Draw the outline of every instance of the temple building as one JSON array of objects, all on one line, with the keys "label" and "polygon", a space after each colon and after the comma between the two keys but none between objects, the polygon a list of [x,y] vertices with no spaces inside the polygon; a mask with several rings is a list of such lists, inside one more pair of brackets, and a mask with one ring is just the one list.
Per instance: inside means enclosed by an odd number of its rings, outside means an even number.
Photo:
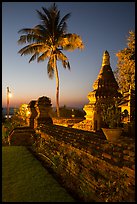
[{"label": "temple building", "polygon": [[83,109],[86,113],[85,120],[81,121],[81,122],[74,125],[73,128],[76,128],[91,131],[96,131],[101,129],[102,127],[102,120],[100,115],[99,108],[97,104],[101,103],[108,104],[116,98],[121,98],[122,95],[121,94],[119,91],[119,87],[115,78],[112,70],[110,64],[110,57],[108,51],[106,51],[103,53],[102,64],[99,74],[97,78],[93,84],[93,91],[91,91],[88,95],[89,103],[86,105],[85,105]]}]

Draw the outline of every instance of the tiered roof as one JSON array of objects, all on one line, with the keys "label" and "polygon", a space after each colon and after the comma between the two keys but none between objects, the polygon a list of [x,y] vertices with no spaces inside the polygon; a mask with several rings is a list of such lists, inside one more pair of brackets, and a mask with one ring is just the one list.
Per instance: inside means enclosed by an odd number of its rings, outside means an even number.
[{"label": "tiered roof", "polygon": [[96,92],[96,96],[102,97],[100,96],[111,97],[121,97],[121,95],[118,91],[119,87],[117,82],[115,78],[112,70],[110,64],[110,57],[108,51],[106,50],[103,55],[102,64],[102,66],[98,76],[96,80],[93,85],[93,88]]}]

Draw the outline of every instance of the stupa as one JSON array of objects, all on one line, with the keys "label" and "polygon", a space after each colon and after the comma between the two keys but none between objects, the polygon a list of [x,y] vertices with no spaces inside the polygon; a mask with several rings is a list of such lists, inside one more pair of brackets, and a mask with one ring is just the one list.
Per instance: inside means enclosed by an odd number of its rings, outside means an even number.
[{"label": "stupa", "polygon": [[118,90],[120,88],[119,87],[115,78],[112,70],[110,64],[110,57],[108,52],[107,50],[103,53],[102,64],[99,74],[97,78],[93,84],[93,91],[92,91],[88,94],[89,104],[85,105],[83,109],[86,113],[85,120],[81,121],[81,122],[74,125],[73,128],[76,128],[91,131],[96,131],[101,129],[101,118],[99,110],[97,105],[100,100],[102,104],[103,103],[113,100],[115,98],[121,97],[121,95]]}]

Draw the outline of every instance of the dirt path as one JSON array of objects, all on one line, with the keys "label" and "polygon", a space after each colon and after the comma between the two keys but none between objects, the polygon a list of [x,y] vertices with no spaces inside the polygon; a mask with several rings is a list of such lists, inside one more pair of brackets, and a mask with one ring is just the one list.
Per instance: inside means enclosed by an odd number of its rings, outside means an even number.
[{"label": "dirt path", "polygon": [[53,177],[40,163],[24,146],[4,146],[6,147],[2,147],[2,201],[5,202],[76,202],[68,193]]}]

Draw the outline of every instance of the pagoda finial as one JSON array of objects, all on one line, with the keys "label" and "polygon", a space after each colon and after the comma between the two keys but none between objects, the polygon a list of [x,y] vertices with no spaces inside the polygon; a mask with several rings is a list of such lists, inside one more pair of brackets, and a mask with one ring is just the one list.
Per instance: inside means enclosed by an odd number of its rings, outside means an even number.
[{"label": "pagoda finial", "polygon": [[110,65],[110,57],[108,51],[106,50],[103,55],[102,62],[102,67],[106,65]]}]

